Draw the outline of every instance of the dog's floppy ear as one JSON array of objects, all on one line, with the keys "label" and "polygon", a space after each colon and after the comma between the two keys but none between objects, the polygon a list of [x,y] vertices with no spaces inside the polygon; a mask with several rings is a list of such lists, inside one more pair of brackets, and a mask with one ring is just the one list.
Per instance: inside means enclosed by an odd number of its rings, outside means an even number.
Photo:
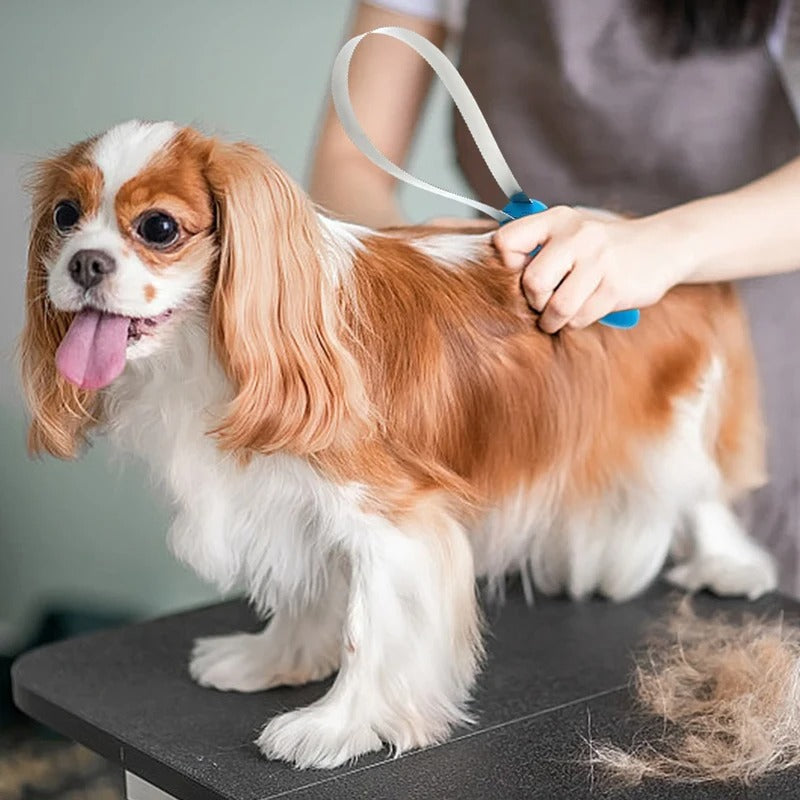
[{"label": "dog's floppy ear", "polygon": [[216,205],[219,263],[210,305],[211,337],[218,357],[236,392],[225,418],[214,431],[224,448],[244,454],[249,450],[264,453],[285,450],[304,456],[331,447],[341,433],[364,413],[363,386],[355,360],[343,344],[344,328],[335,284],[324,263],[322,232],[314,208],[304,192],[258,148],[244,143],[211,142],[206,176]]},{"label": "dog's floppy ear", "polygon": [[33,194],[31,229],[28,252],[28,266],[26,292],[25,322],[20,342],[20,356],[22,384],[32,418],[28,435],[28,448],[32,455],[46,452],[62,458],[75,458],[89,427],[95,423],[96,394],[76,387],[64,379],[57,370],[55,360],[56,351],[67,331],[73,315],[56,309],[49,299],[47,288],[48,275],[44,259],[53,242],[52,204],[54,188],[62,166],[55,160],[43,162],[36,167],[30,185]]}]

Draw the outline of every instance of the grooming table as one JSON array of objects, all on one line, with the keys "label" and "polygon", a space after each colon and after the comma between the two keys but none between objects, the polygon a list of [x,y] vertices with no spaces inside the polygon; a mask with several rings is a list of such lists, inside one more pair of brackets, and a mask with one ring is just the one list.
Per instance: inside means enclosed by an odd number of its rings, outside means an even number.
[{"label": "grooming table", "polygon": [[[538,598],[534,608],[526,607],[520,592],[510,591],[504,606],[487,609],[488,660],[475,695],[476,726],[455,730],[448,743],[392,758],[384,750],[332,771],[298,771],[285,764],[264,760],[252,742],[261,726],[277,712],[302,706],[320,697],[331,681],[295,689],[280,689],[249,695],[219,692],[194,685],[187,673],[187,659],[194,637],[257,629],[257,620],[244,602],[230,602],[115,630],[88,635],[31,651],[17,660],[12,673],[16,704],[32,717],[88,747],[125,769],[129,800],[265,800],[282,797],[291,800],[435,800],[485,800],[603,798],[691,800],[784,799],[800,797],[800,772],[792,771],[768,778],[747,789],[737,785],[679,786],[652,781],[633,789],[616,789],[587,766],[588,742],[610,741],[623,746],[646,739],[646,723],[634,713],[628,688],[632,652],[650,622],[670,606],[674,593],[658,585],[643,597],[620,606],[598,600],[580,603]],[[698,596],[695,607],[703,614],[718,609],[766,611],[785,610],[791,617],[800,616],[800,604],[773,596],[752,604]]]}]

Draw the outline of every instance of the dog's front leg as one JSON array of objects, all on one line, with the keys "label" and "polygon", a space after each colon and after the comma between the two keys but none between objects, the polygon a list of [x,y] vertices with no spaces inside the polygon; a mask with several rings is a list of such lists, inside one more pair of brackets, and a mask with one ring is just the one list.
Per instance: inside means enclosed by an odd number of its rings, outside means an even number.
[{"label": "dog's front leg", "polygon": [[324,586],[315,598],[281,605],[275,608],[265,629],[257,633],[240,633],[196,639],[190,663],[190,673],[199,684],[225,691],[255,692],[283,685],[300,685],[326,678],[339,667],[341,640],[347,601],[347,582],[339,564],[331,563]]},{"label": "dog's front leg", "polygon": [[396,525],[377,515],[360,514],[358,531],[348,535],[341,543],[350,566],[349,596],[342,640],[341,667],[335,683],[326,696],[310,706],[276,717],[266,726],[257,742],[267,757],[291,761],[297,766],[331,768],[388,744],[395,753],[444,739],[453,724],[468,721],[465,707],[481,653],[478,610],[475,595],[472,553],[463,530],[445,512],[428,507],[413,520]]}]

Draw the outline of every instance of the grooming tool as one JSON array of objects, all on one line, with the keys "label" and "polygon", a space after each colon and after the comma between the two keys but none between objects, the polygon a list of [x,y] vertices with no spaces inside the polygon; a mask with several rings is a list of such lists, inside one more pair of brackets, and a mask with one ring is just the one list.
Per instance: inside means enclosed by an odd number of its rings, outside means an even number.
[{"label": "grooming tool", "polygon": [[[529,198],[523,194],[518,194],[511,198],[508,204],[503,208],[503,212],[510,218],[500,223],[502,225],[511,220],[542,212],[548,208],[545,204],[538,200]],[[641,312],[637,309],[629,309],[610,313],[599,319],[600,323],[609,327],[621,329],[630,329],[638,324]],[[541,246],[530,253],[534,256],[541,250]]]},{"label": "grooming tool", "polygon": [[[350,139],[373,163],[394,177],[410,185],[469,206],[497,220],[501,225],[512,220],[545,210],[547,206],[523,192],[503,156],[476,101],[456,68],[443,52],[424,37],[411,30],[394,26],[378,28],[350,39],[341,49],[334,63],[331,79],[331,88],[333,103],[342,125]],[[501,210],[456,193],[439,188],[410,174],[385,157],[374,145],[359,123],[351,103],[349,91],[349,65],[356,48],[365,36],[382,35],[399,40],[414,49],[431,67],[445,86],[462,116],[482,156],[495,180],[509,199],[508,204]],[[612,312],[598,321],[606,326],[624,329],[634,327],[639,321],[639,310]]]}]

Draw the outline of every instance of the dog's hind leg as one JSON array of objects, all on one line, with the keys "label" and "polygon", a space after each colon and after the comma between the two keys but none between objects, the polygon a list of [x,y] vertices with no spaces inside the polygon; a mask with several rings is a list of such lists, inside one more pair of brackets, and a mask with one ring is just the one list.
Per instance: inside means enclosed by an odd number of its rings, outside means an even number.
[{"label": "dog's hind leg", "polygon": [[742,595],[754,599],[776,588],[777,575],[773,559],[746,532],[732,511],[721,501],[705,500],[696,504],[690,512],[685,540],[681,543],[683,552],[673,551],[679,562],[666,573],[666,580],[691,592],[706,588],[719,595],[728,596]]}]

